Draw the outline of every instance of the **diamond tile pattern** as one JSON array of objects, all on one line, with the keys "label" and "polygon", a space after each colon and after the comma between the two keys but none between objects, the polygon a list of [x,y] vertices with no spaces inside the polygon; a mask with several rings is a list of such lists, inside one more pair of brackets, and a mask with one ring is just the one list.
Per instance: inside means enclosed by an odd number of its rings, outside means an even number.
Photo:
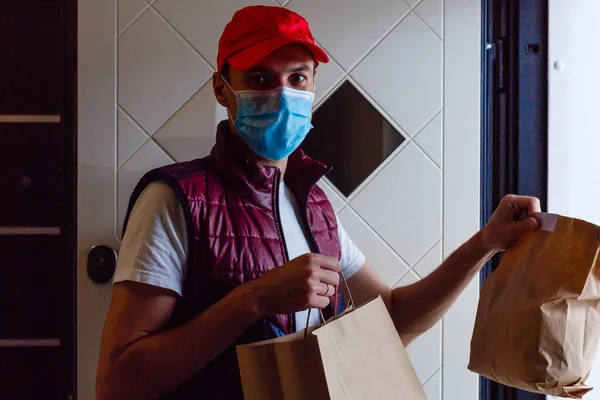
[{"label": "diamond tile pattern", "polygon": [[176,0],[157,0],[154,6],[206,59],[216,69],[216,58],[219,38],[226,24],[231,18],[234,12],[243,7],[256,4],[275,5],[273,1],[232,0],[220,1]]},{"label": "diamond tile pattern", "polygon": [[442,0],[422,0],[419,4],[415,9],[419,16],[421,16],[426,23],[434,30],[439,37],[443,37],[443,5]]},{"label": "diamond tile pattern", "polygon": [[211,77],[212,70],[168,25],[164,23],[155,11],[150,10],[142,15],[136,22],[119,37],[118,92],[118,102],[149,134],[153,134],[199,87]]},{"label": "diamond tile pattern", "polygon": [[332,59],[328,64],[320,64],[317,68],[317,74],[315,78],[316,91],[315,102],[318,108],[319,104],[327,94],[329,94],[336,84],[337,84],[343,79],[345,74],[342,68]]},{"label": "diamond tile pattern", "polygon": [[411,270],[412,271],[409,271],[393,286],[394,288],[406,286],[410,285],[419,281],[419,277]]},{"label": "diamond tile pattern", "polygon": [[117,129],[118,145],[117,149],[118,159],[118,164],[121,165],[141,146],[149,137],[119,108],[117,118]]},{"label": "diamond tile pattern", "polygon": [[118,205],[117,209],[118,217],[118,222],[116,236],[120,239],[124,220],[127,210],[129,199],[137,183],[144,173],[150,170],[174,162],[152,141],[148,141],[122,166],[119,168],[117,176],[118,186]]},{"label": "diamond tile pattern", "polygon": [[[340,64],[347,71],[365,55],[409,10],[405,3],[399,0],[369,0],[368,4],[363,0],[292,0],[288,7],[302,15],[309,21],[312,31],[315,36],[326,49]],[[357,29],[358,26],[363,27],[368,27],[368,29]]]},{"label": "diamond tile pattern", "polygon": [[428,380],[423,387],[428,400],[442,400],[441,385],[441,373],[442,372],[438,371]]},{"label": "diamond tile pattern", "polygon": [[438,166],[442,166],[442,148],[443,144],[442,131],[442,122],[443,124],[442,114],[440,113],[431,121],[427,125],[415,138],[415,140],[420,147],[429,155]]},{"label": "diamond tile pattern", "polygon": [[[389,286],[398,287],[416,282],[438,266],[442,259],[441,226],[441,205],[443,146],[442,68],[443,0],[292,0],[288,3],[284,0],[231,0],[218,2],[206,0],[118,0],[118,31],[129,25],[118,37],[118,118],[118,170],[117,217],[119,238],[130,194],[140,177],[149,169],[176,161],[188,160],[206,155],[214,143],[215,123],[227,117],[226,111],[216,103],[209,80],[214,68],[218,39],[226,23],[237,9],[250,4],[283,4],[307,17],[317,41],[334,57],[331,63],[319,65],[313,129],[304,145],[310,155],[334,166],[334,172],[320,182],[348,233]],[[439,324],[409,346],[409,353],[430,400],[441,400],[441,328]]]},{"label": "diamond tile pattern", "polygon": [[406,264],[387,247],[376,234],[372,231],[359,219],[355,213],[346,207],[339,215],[340,220],[342,225],[357,246],[363,251],[366,257],[378,272],[384,281],[391,287],[403,275],[409,270]]},{"label": "diamond tile pattern", "polygon": [[417,375],[422,383],[431,376],[434,371],[441,365],[441,333],[442,335],[441,322],[416,339],[406,348]]},{"label": "diamond tile pattern", "polygon": [[442,250],[441,241],[431,248],[427,253],[422,259],[417,262],[413,269],[421,278],[425,277],[435,270],[442,262]]},{"label": "diamond tile pattern", "polygon": [[181,108],[154,136],[158,143],[178,162],[194,159],[208,154],[215,143],[215,128],[219,121],[228,119],[226,109],[216,102],[211,83],[205,85]]},{"label": "diamond tile pattern", "polygon": [[120,32],[136,17],[144,10],[148,7],[148,3],[143,0],[118,0],[118,7],[117,11],[118,19],[117,23],[119,32]]},{"label": "diamond tile pattern", "polygon": [[442,41],[412,12],[399,25],[396,29],[361,62],[351,74],[358,82],[391,117],[412,137],[442,108]]},{"label": "diamond tile pattern", "polygon": [[303,149],[312,157],[320,160],[333,167],[333,171],[328,174],[328,178],[344,195],[348,196],[399,146],[403,143],[404,139],[352,84],[346,81],[317,109],[313,116],[312,122],[314,127],[303,144]]},{"label": "diamond tile pattern", "polygon": [[349,203],[399,254],[406,261],[411,265],[441,236],[441,171],[419,151],[415,145],[410,143]]}]

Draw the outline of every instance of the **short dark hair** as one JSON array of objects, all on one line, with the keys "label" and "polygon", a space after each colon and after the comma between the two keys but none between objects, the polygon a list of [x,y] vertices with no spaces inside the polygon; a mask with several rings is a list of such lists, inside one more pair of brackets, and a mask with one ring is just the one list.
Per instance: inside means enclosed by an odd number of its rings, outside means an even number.
[{"label": "short dark hair", "polygon": [[[223,78],[228,82],[226,83],[230,83],[230,72],[231,68],[229,64],[225,63],[221,68],[221,74]],[[314,68],[313,69],[313,73],[315,72],[319,64],[317,61],[313,61]]]},{"label": "short dark hair", "polygon": [[225,63],[222,67],[221,70],[221,74],[224,79],[229,83],[230,81],[230,68],[229,64]]}]

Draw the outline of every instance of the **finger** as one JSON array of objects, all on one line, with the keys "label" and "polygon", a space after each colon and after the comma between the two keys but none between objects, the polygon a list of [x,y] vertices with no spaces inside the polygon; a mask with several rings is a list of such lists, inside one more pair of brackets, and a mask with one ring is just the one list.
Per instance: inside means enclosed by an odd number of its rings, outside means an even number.
[{"label": "finger", "polygon": [[341,270],[341,266],[340,262],[337,258],[319,255],[318,256],[314,261],[323,269],[333,271],[337,273]]},{"label": "finger", "polygon": [[321,296],[315,296],[310,300],[309,305],[310,308],[315,308],[324,309],[328,307],[330,303],[330,299],[329,297]]},{"label": "finger", "polygon": [[511,236],[519,237],[529,231],[533,231],[537,229],[539,225],[539,223],[535,217],[528,217],[524,219],[513,223],[512,222],[510,229],[512,232]]},{"label": "finger", "polygon": [[511,199],[511,203],[522,212],[527,214],[528,216],[532,216],[536,213],[541,212],[541,207],[539,199],[535,197],[529,196],[516,196]]},{"label": "finger", "polygon": [[321,282],[319,285],[319,289],[317,293],[320,297],[321,296],[329,297],[335,294],[335,288],[333,285]]},{"label": "finger", "polygon": [[334,272],[329,270],[322,269],[318,274],[318,278],[320,282],[327,284],[329,284],[335,287],[339,284],[340,280],[340,275],[338,272]]}]

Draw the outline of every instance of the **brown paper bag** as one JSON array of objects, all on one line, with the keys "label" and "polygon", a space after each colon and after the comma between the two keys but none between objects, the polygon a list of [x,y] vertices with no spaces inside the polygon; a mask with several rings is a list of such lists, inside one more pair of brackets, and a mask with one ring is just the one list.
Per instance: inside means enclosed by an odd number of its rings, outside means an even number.
[{"label": "brown paper bag", "polygon": [[595,358],[600,336],[600,272],[597,261],[600,247],[598,226],[584,221],[550,214],[539,214],[540,230],[527,235],[515,246],[505,253],[498,269],[483,283],[471,345],[470,370],[508,386],[543,394],[571,398],[580,398],[593,388],[585,384]]},{"label": "brown paper bag", "polygon": [[424,392],[382,299],[379,297],[354,310],[351,309],[322,325],[279,338],[237,347],[238,358],[245,400],[336,400],[340,399],[407,400],[427,400]]}]

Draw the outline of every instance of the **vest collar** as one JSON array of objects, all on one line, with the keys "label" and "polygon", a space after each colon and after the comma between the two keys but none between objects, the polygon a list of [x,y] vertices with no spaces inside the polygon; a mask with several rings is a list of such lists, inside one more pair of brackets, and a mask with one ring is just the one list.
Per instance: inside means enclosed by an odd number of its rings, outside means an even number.
[{"label": "vest collar", "polygon": [[[230,131],[229,120],[224,120],[217,125],[216,144],[213,148],[211,155],[215,160],[225,179],[239,190],[243,192],[244,196],[256,203],[263,204],[268,200],[264,197],[273,193],[274,185],[278,185],[277,177],[280,173],[280,169],[272,166],[258,165],[258,156],[234,133]],[[299,148],[289,156],[284,181],[299,203],[306,200],[312,188],[331,168],[309,157]]]}]

